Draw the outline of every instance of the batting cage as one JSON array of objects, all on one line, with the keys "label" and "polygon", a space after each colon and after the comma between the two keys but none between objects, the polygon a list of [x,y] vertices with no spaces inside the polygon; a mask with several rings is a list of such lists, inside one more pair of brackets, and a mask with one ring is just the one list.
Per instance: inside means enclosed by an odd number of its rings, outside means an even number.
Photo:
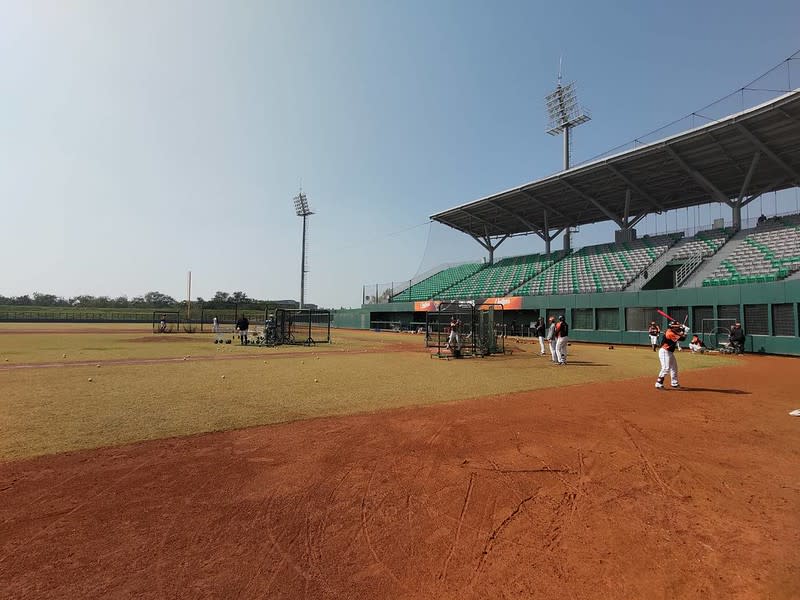
[{"label": "batting cage", "polygon": [[734,351],[728,343],[731,326],[737,321],[733,318],[706,318],[701,320],[701,334],[703,342],[709,350],[718,350],[725,353]]},{"label": "batting cage", "polygon": [[437,349],[430,356],[442,358],[484,357],[492,354],[505,353],[503,330],[505,326],[503,306],[499,304],[477,304],[471,301],[442,301],[436,311],[426,312],[426,333],[425,342],[427,347]]},{"label": "batting cage", "polygon": [[152,330],[154,334],[159,333],[174,333],[180,331],[180,313],[177,311],[153,311]]},{"label": "batting cage", "polygon": [[265,313],[263,341],[263,345],[274,345],[287,344],[310,345],[321,343],[330,343],[331,314],[328,310],[310,309],[289,309],[277,308],[273,314]]}]

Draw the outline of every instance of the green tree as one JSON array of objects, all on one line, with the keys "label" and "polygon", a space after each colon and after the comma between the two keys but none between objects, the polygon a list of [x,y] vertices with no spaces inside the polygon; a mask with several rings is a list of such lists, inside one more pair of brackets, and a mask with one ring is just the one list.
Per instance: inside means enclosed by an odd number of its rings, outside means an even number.
[{"label": "green tree", "polygon": [[144,296],[145,302],[150,306],[155,308],[162,307],[171,307],[177,304],[176,300],[170,296],[157,291],[146,292]]}]

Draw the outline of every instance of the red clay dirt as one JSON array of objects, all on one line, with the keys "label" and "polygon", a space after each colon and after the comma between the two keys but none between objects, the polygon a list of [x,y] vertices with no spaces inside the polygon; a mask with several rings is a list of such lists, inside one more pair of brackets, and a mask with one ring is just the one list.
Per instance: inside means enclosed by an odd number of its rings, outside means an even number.
[{"label": "red clay dirt", "polygon": [[794,379],[800,364],[796,359],[747,357],[737,366],[684,373],[682,391],[654,391],[652,378],[571,387],[340,418],[331,418],[0,463],[0,589],[4,598],[792,598],[800,598],[800,419],[787,414],[799,405]]},{"label": "red clay dirt", "polygon": [[25,328],[0,328],[0,335],[7,334],[12,334],[16,335],[23,334],[27,335],[32,334],[56,334],[60,335],[65,334],[117,334],[142,333],[143,327],[99,327],[95,328],[75,326],[69,323],[60,326],[56,324],[51,328],[47,329],[42,329],[32,326]]}]

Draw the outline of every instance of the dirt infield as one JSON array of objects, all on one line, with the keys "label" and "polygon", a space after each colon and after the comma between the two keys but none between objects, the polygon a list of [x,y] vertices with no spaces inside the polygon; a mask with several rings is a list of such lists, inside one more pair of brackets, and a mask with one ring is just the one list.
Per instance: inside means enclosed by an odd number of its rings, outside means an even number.
[{"label": "dirt infield", "polygon": [[800,420],[787,414],[798,402],[792,382],[799,365],[794,359],[748,357],[736,366],[684,373],[682,391],[655,391],[652,377],[561,388],[346,417],[328,418],[0,463],[0,587],[9,598],[689,598],[800,598]]}]

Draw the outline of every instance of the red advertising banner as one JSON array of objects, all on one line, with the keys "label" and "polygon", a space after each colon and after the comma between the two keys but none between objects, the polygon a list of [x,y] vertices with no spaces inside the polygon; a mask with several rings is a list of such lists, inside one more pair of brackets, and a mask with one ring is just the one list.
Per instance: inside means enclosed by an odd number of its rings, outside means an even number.
[{"label": "red advertising banner", "polygon": [[522,297],[516,296],[512,296],[510,297],[501,297],[487,298],[480,306],[480,310],[488,310],[493,305],[501,305],[504,310],[518,310],[522,308]]},{"label": "red advertising banner", "polygon": [[433,312],[437,311],[440,301],[434,301],[414,301],[414,312]]}]

